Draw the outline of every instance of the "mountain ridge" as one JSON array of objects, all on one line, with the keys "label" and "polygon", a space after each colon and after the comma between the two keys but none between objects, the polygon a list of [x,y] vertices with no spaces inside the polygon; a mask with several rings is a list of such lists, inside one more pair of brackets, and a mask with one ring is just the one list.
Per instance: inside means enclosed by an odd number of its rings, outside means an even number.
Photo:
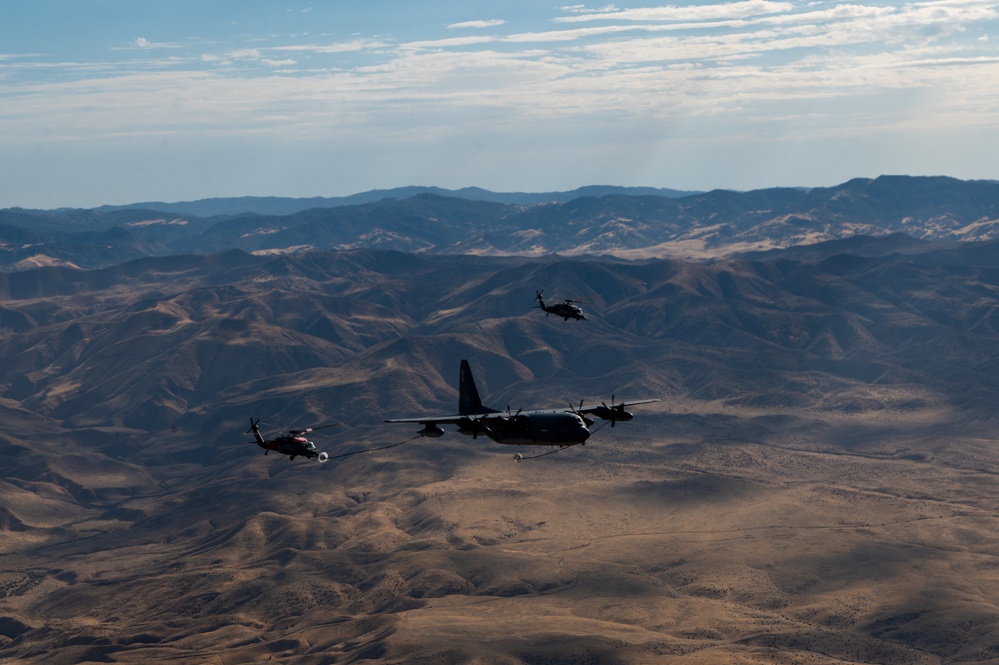
[{"label": "mountain ridge", "polygon": [[[680,197],[700,192],[666,188],[604,185],[587,185],[572,190],[545,192],[496,192],[478,187],[451,189],[432,186],[408,186],[386,189],[376,189],[339,197],[295,197],[261,196],[220,197],[177,202],[143,202],[120,205],[104,205],[91,209],[100,212],[114,212],[126,210],[154,210],[167,213],[200,217],[228,216],[249,213],[273,215],[287,215],[315,208],[327,208],[363,204],[388,199],[404,199],[420,194],[429,193],[452,198],[519,205],[532,205],[548,202],[563,202],[582,196],[602,196],[610,194],[637,195],[654,195],[670,197]],[[58,210],[67,211],[84,209],[63,208]]]},{"label": "mountain ridge", "polygon": [[293,253],[307,250],[373,248],[435,254],[513,255],[604,255],[630,259],[665,257],[707,260],[855,236],[885,236],[900,232],[917,239],[942,242],[987,240],[999,237],[999,184],[942,177],[883,176],[875,179],[855,179],[834,188],[815,189],[775,188],[748,192],[716,191],[679,197],[609,194],[527,205],[464,199],[424,191],[404,199],[391,198],[331,208],[314,208],[287,215],[244,214],[210,218],[173,217],[171,213],[141,209],[27,212],[0,210],[0,269],[17,270],[45,264],[95,268],[143,256],[218,252],[233,248],[261,254]]},{"label": "mountain ridge", "polygon": [[[140,259],[98,271],[46,268],[0,274],[0,351],[6,357],[1,396],[68,427],[169,427],[196,405],[254,379],[254,373],[235,373],[241,353],[254,357],[255,372],[278,376],[293,371],[317,379],[336,366],[341,377],[355,371],[371,384],[358,395],[342,394],[344,404],[358,403],[354,411],[386,406],[369,400],[385,386],[385,369],[414,354],[434,378],[427,386],[445,386],[451,369],[443,359],[476,353],[492,359],[481,370],[485,386],[495,371],[513,377],[571,376],[584,388],[596,377],[631,375],[635,393],[664,386],[643,364],[665,368],[670,352],[683,362],[670,373],[698,398],[763,399],[753,382],[721,380],[714,354],[727,353],[731,367],[754,368],[761,357],[780,354],[834,381],[824,391],[845,390],[850,383],[873,381],[879,373],[909,382],[933,384],[926,368],[945,359],[915,357],[901,364],[890,355],[907,347],[906,335],[946,348],[977,348],[999,329],[999,306],[975,299],[996,289],[999,240],[941,248],[929,243],[922,253],[874,252],[869,256],[845,253],[839,240],[802,258],[795,249],[760,260],[728,259],[706,264],[669,260],[631,262],[601,258],[432,256],[365,249],[265,257],[234,250],[221,254]],[[588,321],[557,326],[532,308],[533,292],[541,287],[549,297],[587,298]],[[979,376],[980,396],[952,384],[951,398],[978,404],[994,398],[985,360],[961,370]],[[601,350],[608,335],[620,342],[613,356]],[[789,404],[810,403],[806,393],[784,395]],[[953,295],[935,300],[936,283],[947,284]],[[912,296],[919,284],[929,295]]]}]

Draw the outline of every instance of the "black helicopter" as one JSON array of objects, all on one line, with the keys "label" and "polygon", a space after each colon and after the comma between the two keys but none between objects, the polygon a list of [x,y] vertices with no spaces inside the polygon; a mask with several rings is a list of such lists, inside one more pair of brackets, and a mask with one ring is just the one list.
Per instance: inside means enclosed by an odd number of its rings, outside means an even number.
[{"label": "black helicopter", "polygon": [[[624,409],[630,406],[660,401],[654,398],[615,403],[612,397],[611,406],[604,404],[584,408],[581,401],[578,408],[572,405],[562,409],[533,410],[501,411],[483,406],[467,360],[460,362],[458,413],[454,415],[417,417],[386,420],[393,423],[419,423],[424,427],[416,433],[428,437],[441,437],[445,432],[440,424],[454,424],[458,426],[458,433],[474,437],[483,434],[497,443],[519,445],[552,445],[562,447],[585,443],[591,433],[588,428],[595,422],[590,415],[610,421],[612,428],[617,421],[631,421],[634,415]],[[514,456],[519,461],[522,457]]]},{"label": "black helicopter", "polygon": [[538,307],[548,314],[555,314],[562,317],[567,321],[571,318],[577,320],[586,320],[581,308],[574,303],[579,302],[583,302],[582,300],[562,299],[562,302],[549,306],[545,304],[542,295],[543,291],[536,291],[536,299],[539,303]]},{"label": "black helicopter", "polygon": [[265,450],[265,456],[272,450],[287,455],[293,460],[298,456],[302,456],[308,459],[317,458],[320,463],[326,462],[330,456],[325,452],[319,452],[313,442],[308,440],[303,434],[338,425],[337,423],[298,430],[296,429],[288,430],[287,434],[282,435],[272,440],[265,440],[258,427],[260,421],[250,418],[251,425],[247,433],[253,433],[256,443]]}]

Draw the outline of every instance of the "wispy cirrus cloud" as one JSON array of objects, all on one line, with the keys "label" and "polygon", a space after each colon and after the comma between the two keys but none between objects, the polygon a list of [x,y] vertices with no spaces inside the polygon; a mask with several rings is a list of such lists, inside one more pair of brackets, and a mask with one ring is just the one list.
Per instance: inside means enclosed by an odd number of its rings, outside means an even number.
[{"label": "wispy cirrus cloud", "polygon": [[464,36],[466,37],[443,38],[439,39],[407,42],[399,46],[405,49],[449,48],[485,44],[497,41],[497,38],[490,36]]},{"label": "wispy cirrus cloud", "polygon": [[476,20],[453,23],[446,26],[449,29],[476,28],[484,28],[497,27],[505,24],[507,21],[500,19],[490,19],[488,20]]},{"label": "wispy cirrus cloud", "polygon": [[177,42],[154,42],[144,37],[137,37],[127,46],[120,46],[112,47],[112,50],[122,51],[125,50],[141,50],[164,49],[178,49],[183,48],[187,45]]},{"label": "wispy cirrus cloud", "polygon": [[992,36],[999,21],[999,0],[935,0],[843,3],[740,0],[722,3],[636,7],[571,5],[559,8],[540,22],[490,20],[443,22],[416,31],[328,33],[304,31],[156,43],[142,37],[79,60],[40,54],[0,55],[0,135],[13,140],[83,145],[122,137],[191,137],[311,145],[421,146],[422,154],[435,154],[447,145],[477,145],[490,139],[529,152],[542,142],[558,151],[554,136],[582,151],[594,133],[615,137],[624,151],[641,151],[657,142],[709,140],[718,144],[802,137],[854,137],[939,131],[941,127],[977,128],[982,135],[997,126],[999,51]]},{"label": "wispy cirrus cloud", "polygon": [[618,11],[617,6],[610,4],[597,8],[591,8],[581,4],[576,5],[570,5],[558,7],[560,11],[577,14],[609,13],[610,12]]},{"label": "wispy cirrus cloud", "polygon": [[36,59],[44,55],[40,53],[0,53],[0,62],[29,59]]},{"label": "wispy cirrus cloud", "polygon": [[573,15],[556,17],[554,21],[562,23],[614,20],[623,21],[675,21],[712,20],[744,17],[793,11],[795,7],[794,3],[769,0],[741,0],[736,2],[701,5],[679,5],[625,9],[613,7],[591,11],[576,11]]},{"label": "wispy cirrus cloud", "polygon": [[333,42],[325,44],[301,44],[273,46],[267,48],[274,51],[285,51],[308,52],[320,54],[332,54],[358,52],[362,51],[384,49],[390,46],[388,42],[376,39],[355,39],[347,41]]},{"label": "wispy cirrus cloud", "polygon": [[[276,44],[204,52],[195,60],[219,70],[205,74],[222,77],[230,83],[217,91],[254,88],[272,74],[283,72],[282,87],[285,98],[336,93],[371,114],[385,98],[441,108],[505,108],[513,116],[553,109],[586,118],[608,109],[633,109],[627,113],[659,117],[663,108],[678,117],[711,111],[735,113],[755,100],[856,94],[858,88],[919,89],[940,79],[926,68],[952,72],[957,68],[995,68],[993,58],[968,52],[968,43],[948,44],[945,38],[997,17],[993,4],[971,0],[944,0],[887,6],[865,4],[831,5],[747,0],[698,6],[630,8],[570,6],[561,9],[574,17],[552,16],[551,23],[568,27],[543,31],[394,41],[388,36],[358,36],[354,39]],[[890,77],[872,73],[878,62],[907,63],[907,71]],[[306,122],[306,107],[287,109],[288,123]],[[118,77],[107,85],[120,85],[126,65],[116,65],[108,74]],[[340,59],[349,54],[365,54],[363,62]],[[669,104],[663,104],[663,90],[669,90]],[[236,96],[240,102],[252,96],[244,92]],[[344,78],[330,78],[333,71],[344,73]],[[190,59],[176,66],[192,67]],[[581,21],[604,22],[579,26]]]}]

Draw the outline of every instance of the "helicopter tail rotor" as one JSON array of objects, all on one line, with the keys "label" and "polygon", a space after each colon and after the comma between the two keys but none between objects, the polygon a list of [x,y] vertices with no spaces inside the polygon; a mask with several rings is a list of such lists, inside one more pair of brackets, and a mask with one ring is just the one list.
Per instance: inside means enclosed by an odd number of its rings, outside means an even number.
[{"label": "helicopter tail rotor", "polygon": [[250,421],[250,427],[246,433],[248,434],[252,433],[254,437],[254,443],[255,443],[261,446],[264,446],[265,441],[263,437],[260,432],[259,427],[260,420],[258,419],[254,420],[251,416]]},{"label": "helicopter tail rotor", "polygon": [[317,459],[319,463],[323,463],[327,461],[328,461],[329,457],[328,453],[324,451],[325,452],[320,452]]}]

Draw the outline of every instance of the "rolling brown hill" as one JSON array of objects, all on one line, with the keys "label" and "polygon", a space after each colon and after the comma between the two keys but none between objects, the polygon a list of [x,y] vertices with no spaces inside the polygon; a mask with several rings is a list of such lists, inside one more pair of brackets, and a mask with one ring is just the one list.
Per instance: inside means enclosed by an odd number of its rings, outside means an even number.
[{"label": "rolling brown hill", "polygon": [[[365,250],[266,257],[235,251],[215,255],[148,258],[91,271],[52,267],[0,275],[0,447],[5,465],[0,490],[0,663],[144,662],[447,662],[555,663],[986,662],[999,658],[997,477],[993,448],[999,370],[999,250],[990,242],[921,252],[899,237],[906,249],[844,254],[842,244],[816,245],[807,254],[699,263],[670,260],[441,256]],[[658,396],[663,402],[636,408],[636,420],[599,430],[587,445],[552,454],[455,435],[412,441],[416,427],[382,424],[383,418],[455,411],[458,360],[468,357],[486,404],[511,409]],[[269,431],[340,421],[314,440],[335,459],[324,465],[263,454],[243,433],[253,416]],[[587,322],[563,321],[531,307],[535,289],[550,297],[586,298]]]}]

